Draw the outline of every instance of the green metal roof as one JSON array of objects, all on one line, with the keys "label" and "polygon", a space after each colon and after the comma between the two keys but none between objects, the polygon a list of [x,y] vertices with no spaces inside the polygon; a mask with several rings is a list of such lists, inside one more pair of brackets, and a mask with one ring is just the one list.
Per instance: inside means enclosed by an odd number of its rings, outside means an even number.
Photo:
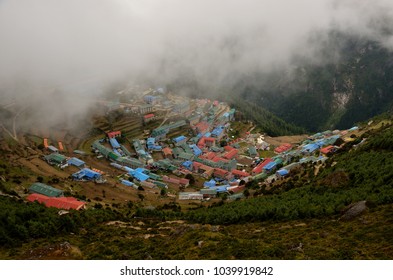
[{"label": "green metal roof", "polygon": [[147,176],[148,174],[150,178],[154,180],[161,180],[161,176],[160,176],[156,174],[151,172],[147,172]]},{"label": "green metal roof", "polygon": [[228,196],[228,199],[233,200],[244,198],[244,194],[242,193],[237,193],[239,194],[235,194]]},{"label": "green metal roof", "polygon": [[248,151],[250,155],[257,155],[258,154],[255,146],[252,146],[248,148]]},{"label": "green metal roof", "polygon": [[100,143],[99,140],[97,140],[92,144],[93,148],[97,149],[100,153],[106,157],[108,157],[109,153],[111,153],[111,150],[108,148],[107,148]]},{"label": "green metal roof", "polygon": [[123,164],[135,166],[140,167],[144,166],[143,165],[143,163],[137,159],[133,158],[130,158],[118,157],[117,162],[123,163]]},{"label": "green metal roof", "polygon": [[30,186],[29,191],[33,193],[37,193],[45,195],[49,197],[58,197],[63,195],[63,191],[52,187],[48,185],[41,183],[35,183]]},{"label": "green metal roof", "polygon": [[201,189],[200,192],[202,194],[213,195],[217,194],[217,190],[215,189]]},{"label": "green metal roof", "polygon": [[179,158],[187,160],[193,160],[194,156],[193,154],[189,153],[180,153],[178,156]]},{"label": "green metal roof", "polygon": [[283,159],[281,158],[277,158],[273,160],[275,161],[273,162],[276,162],[276,164],[282,164],[283,163]]},{"label": "green metal roof", "polygon": [[66,157],[60,154],[56,153],[52,153],[52,154],[45,156],[45,158],[46,160],[58,163],[64,163],[62,162],[66,161]]},{"label": "green metal roof", "polygon": [[261,173],[253,177],[254,180],[263,180],[267,178],[269,176],[265,173]]},{"label": "green metal roof", "polygon": [[108,158],[115,160],[116,160],[120,157],[119,156],[112,152],[111,151],[108,155]]}]

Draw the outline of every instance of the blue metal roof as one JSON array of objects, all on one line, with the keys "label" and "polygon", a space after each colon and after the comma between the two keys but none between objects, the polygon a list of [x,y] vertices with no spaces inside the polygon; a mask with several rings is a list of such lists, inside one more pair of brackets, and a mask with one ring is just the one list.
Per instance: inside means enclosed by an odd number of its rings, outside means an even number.
[{"label": "blue metal roof", "polygon": [[79,171],[73,174],[72,176],[77,178],[80,179],[85,178],[85,177],[89,179],[93,179],[98,178],[102,175],[101,174],[92,170],[87,168],[84,168]]},{"label": "blue metal roof", "polygon": [[154,145],[155,143],[155,138],[151,137],[152,138],[148,138],[147,141],[147,145]]},{"label": "blue metal roof", "polygon": [[135,169],[135,172],[146,173],[147,170],[144,168],[138,167],[140,168]]},{"label": "blue metal roof", "polygon": [[162,146],[157,145],[153,145],[148,147],[150,148],[148,149],[156,151],[161,151],[162,150]]},{"label": "blue metal roof", "polygon": [[214,188],[216,189],[218,193],[226,192],[228,187],[230,186],[228,185],[221,185],[223,186],[218,186]]},{"label": "blue metal roof", "polygon": [[318,149],[319,148],[321,147],[317,144],[313,143],[309,144],[308,144],[303,147],[302,151],[306,151],[311,153]]},{"label": "blue metal roof", "polygon": [[115,138],[110,138],[109,141],[110,139],[110,143],[114,149],[120,148],[120,144],[118,142]]},{"label": "blue metal roof", "polygon": [[[144,172],[140,169],[139,168],[136,170],[130,171],[129,174],[130,175],[132,176],[139,181],[145,181],[150,178],[149,176],[141,172]],[[138,171],[138,169],[140,170]],[[142,170],[144,170],[143,168]]]},{"label": "blue metal roof", "polygon": [[85,162],[77,158],[73,157],[74,158],[71,158],[67,161],[69,165],[73,165],[79,167],[83,166],[85,163]]},{"label": "blue metal roof", "polygon": [[216,185],[216,181],[213,179],[209,180],[211,181],[207,181],[204,183],[204,187],[211,188],[215,187]]},{"label": "blue metal roof", "polygon": [[110,165],[118,169],[123,169],[123,166],[119,164],[111,162]]},{"label": "blue metal roof", "polygon": [[215,136],[219,136],[223,133],[224,127],[222,126],[218,126],[220,127],[217,127],[212,131],[212,135]]},{"label": "blue metal roof", "polygon": [[186,137],[182,135],[180,136],[179,136],[173,139],[173,141],[177,143],[182,141],[186,139]]},{"label": "blue metal roof", "polygon": [[123,169],[127,171],[129,173],[134,171],[135,170],[131,168],[126,166],[123,166]]},{"label": "blue metal roof", "polygon": [[202,151],[197,145],[193,144],[194,145],[190,145],[190,148],[194,149],[193,150],[194,155],[197,156],[201,155],[203,153]]},{"label": "blue metal roof", "polygon": [[284,176],[289,174],[289,171],[285,169],[281,169],[276,172],[281,176]]},{"label": "blue metal roof", "polygon": [[277,163],[273,161],[274,162],[269,162],[265,167],[264,165],[263,169],[269,171],[274,168],[277,164]]},{"label": "blue metal roof", "polygon": [[192,169],[192,165],[193,165],[192,161],[186,161],[181,164],[188,169],[192,170],[190,169]]},{"label": "blue metal roof", "polygon": [[130,186],[131,187],[135,185],[135,184],[127,180],[121,180],[121,183],[127,186]]}]

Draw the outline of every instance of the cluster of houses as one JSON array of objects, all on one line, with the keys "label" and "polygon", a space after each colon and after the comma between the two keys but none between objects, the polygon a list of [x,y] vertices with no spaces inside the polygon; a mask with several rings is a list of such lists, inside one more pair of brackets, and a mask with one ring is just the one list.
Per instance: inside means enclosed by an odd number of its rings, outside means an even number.
[{"label": "cluster of houses", "polygon": [[[260,158],[258,151],[269,149],[269,145],[262,138],[258,140],[256,145],[248,147],[247,153],[251,158],[255,159],[253,168],[247,172],[246,170],[238,170],[239,144],[228,136],[228,129],[235,116],[235,110],[231,109],[224,112],[218,112],[219,102],[202,99],[196,101],[197,109],[191,114],[185,114],[185,119],[170,123],[153,129],[149,137],[145,140],[133,139],[133,145],[136,152],[136,157],[127,156],[128,152],[124,152],[124,147],[119,148],[125,153],[120,154],[105,147],[102,142],[97,141],[93,144],[93,148],[113,162],[112,165],[127,172],[127,175],[133,178],[133,182],[128,180],[122,184],[138,187],[142,186],[166,188],[168,183],[184,186],[189,183],[173,177],[162,177],[155,174],[153,170],[158,169],[171,172],[180,176],[190,174],[196,174],[210,182],[197,192],[185,192],[179,193],[179,199],[201,199],[225,192],[231,195],[243,191],[239,185],[241,181],[256,180],[268,180],[284,178],[296,167],[305,162],[325,161],[327,155],[336,151],[339,147],[335,145],[336,141],[348,132],[332,131],[327,131],[313,135],[296,148],[291,144],[285,143],[274,149],[276,156],[269,158]],[[193,136],[179,135],[171,139],[167,138],[171,131],[179,128],[193,132]],[[188,102],[184,102],[173,108],[177,112],[188,113],[190,108]],[[149,104],[158,104],[163,99],[145,95],[144,101]],[[164,159],[155,161],[150,154],[160,152]],[[221,140],[225,140],[229,145],[221,147]],[[120,147],[111,145],[114,150]],[[216,183],[212,186],[212,180]]]},{"label": "cluster of houses", "polygon": [[[185,117],[158,127],[152,130],[148,138],[132,140],[132,147],[136,152],[130,152],[123,144],[121,131],[109,131],[105,138],[93,142],[92,149],[99,157],[104,157],[110,161],[111,166],[124,172],[119,181],[124,185],[137,189],[146,188],[168,188],[168,183],[184,187],[189,186],[189,180],[183,177],[188,174],[198,175],[206,180],[202,189],[194,192],[179,192],[179,200],[202,199],[214,197],[221,193],[227,193],[230,199],[241,198],[246,182],[250,180],[264,180],[269,181],[286,177],[295,168],[305,162],[325,161],[327,155],[336,151],[339,147],[335,145],[338,139],[344,137],[348,133],[357,129],[356,127],[346,131],[327,131],[313,135],[298,146],[286,143],[274,149],[276,156],[267,158],[260,158],[258,150],[265,150],[271,148],[262,138],[258,138],[256,144],[248,147],[245,154],[241,151],[238,141],[228,137],[231,122],[235,119],[235,110],[227,107],[218,102],[205,99],[196,99],[196,108],[191,109],[189,101],[183,101],[171,107],[173,111]],[[80,170],[71,175],[74,180],[104,182],[103,172],[87,168],[84,162],[76,157],[68,158],[56,151],[44,157],[47,162],[62,167],[69,165],[77,166]],[[144,123],[155,118],[151,108],[158,105],[164,107],[168,105],[162,89],[150,92],[143,97],[145,104],[143,108]],[[238,157],[248,155],[254,160],[251,168],[239,170]],[[178,176],[161,176],[156,174],[158,169]],[[168,136],[175,131],[188,131],[186,135]],[[30,200],[39,200],[49,205],[43,198],[36,195]],[[154,160],[153,153],[160,153],[163,159]],[[229,143],[221,148],[223,142]],[[67,202],[62,198],[63,203]]]},{"label": "cluster of houses", "polygon": [[[163,176],[158,176],[153,170],[162,170],[172,172],[178,175],[197,174],[207,179],[213,176],[219,180],[231,180],[232,183],[250,175],[246,172],[237,170],[237,157],[240,151],[232,146],[220,147],[220,141],[226,137],[228,128],[235,115],[235,109],[227,109],[223,111],[219,108],[221,103],[204,99],[196,100],[197,108],[190,114],[186,113],[190,110],[189,102],[182,102],[173,108],[174,112],[183,113],[185,118],[153,129],[147,139],[135,139],[131,142],[136,153],[132,154],[122,145],[117,140],[122,137],[120,131],[108,132],[106,138],[95,141],[92,145],[92,150],[111,161],[111,166],[126,172],[128,180],[123,178],[119,181],[124,184],[135,188],[144,187],[151,187],[166,188],[168,183],[186,187],[189,183],[188,179]],[[163,98],[159,98],[149,94],[143,98],[147,104],[156,105],[162,103]],[[193,135],[180,135],[168,139],[168,134],[180,128],[184,131],[192,131]],[[162,153],[163,159],[154,161],[152,153]],[[94,176],[94,174],[80,170],[81,176]]]}]

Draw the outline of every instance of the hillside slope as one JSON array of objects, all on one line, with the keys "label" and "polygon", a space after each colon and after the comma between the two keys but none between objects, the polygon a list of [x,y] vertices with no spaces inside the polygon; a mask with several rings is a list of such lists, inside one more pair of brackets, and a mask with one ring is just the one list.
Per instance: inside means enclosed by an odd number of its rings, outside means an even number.
[{"label": "hillside slope", "polygon": [[353,142],[347,144],[323,165],[304,165],[302,169],[286,180],[269,185],[252,182],[246,185],[252,195],[248,199],[232,202],[223,201],[207,208],[199,205],[193,210],[180,210],[176,204],[152,209],[137,203],[119,204],[115,207],[94,207],[82,212],[71,211],[68,215],[58,215],[56,210],[46,208],[37,204],[28,204],[15,197],[0,196],[1,211],[0,216],[0,257],[4,259],[393,259],[393,210],[392,206],[393,198],[393,126],[389,120],[378,120]]}]

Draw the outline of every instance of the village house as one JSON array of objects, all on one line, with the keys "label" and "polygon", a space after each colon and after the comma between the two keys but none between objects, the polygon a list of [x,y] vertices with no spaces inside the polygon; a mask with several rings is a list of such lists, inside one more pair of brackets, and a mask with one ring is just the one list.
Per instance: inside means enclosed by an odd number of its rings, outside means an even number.
[{"label": "village house", "polygon": [[72,197],[48,197],[48,196],[36,193],[34,193],[29,195],[26,199],[30,202],[34,202],[36,201],[46,206],[47,207],[53,207],[59,209],[72,210],[70,209],[76,210],[80,210],[85,208],[85,202],[79,201],[76,198]]},{"label": "village house", "polygon": [[37,182],[32,184],[29,189],[29,192],[32,193],[44,195],[48,197],[59,197],[64,195],[63,191],[55,188],[51,186],[41,183]]}]

